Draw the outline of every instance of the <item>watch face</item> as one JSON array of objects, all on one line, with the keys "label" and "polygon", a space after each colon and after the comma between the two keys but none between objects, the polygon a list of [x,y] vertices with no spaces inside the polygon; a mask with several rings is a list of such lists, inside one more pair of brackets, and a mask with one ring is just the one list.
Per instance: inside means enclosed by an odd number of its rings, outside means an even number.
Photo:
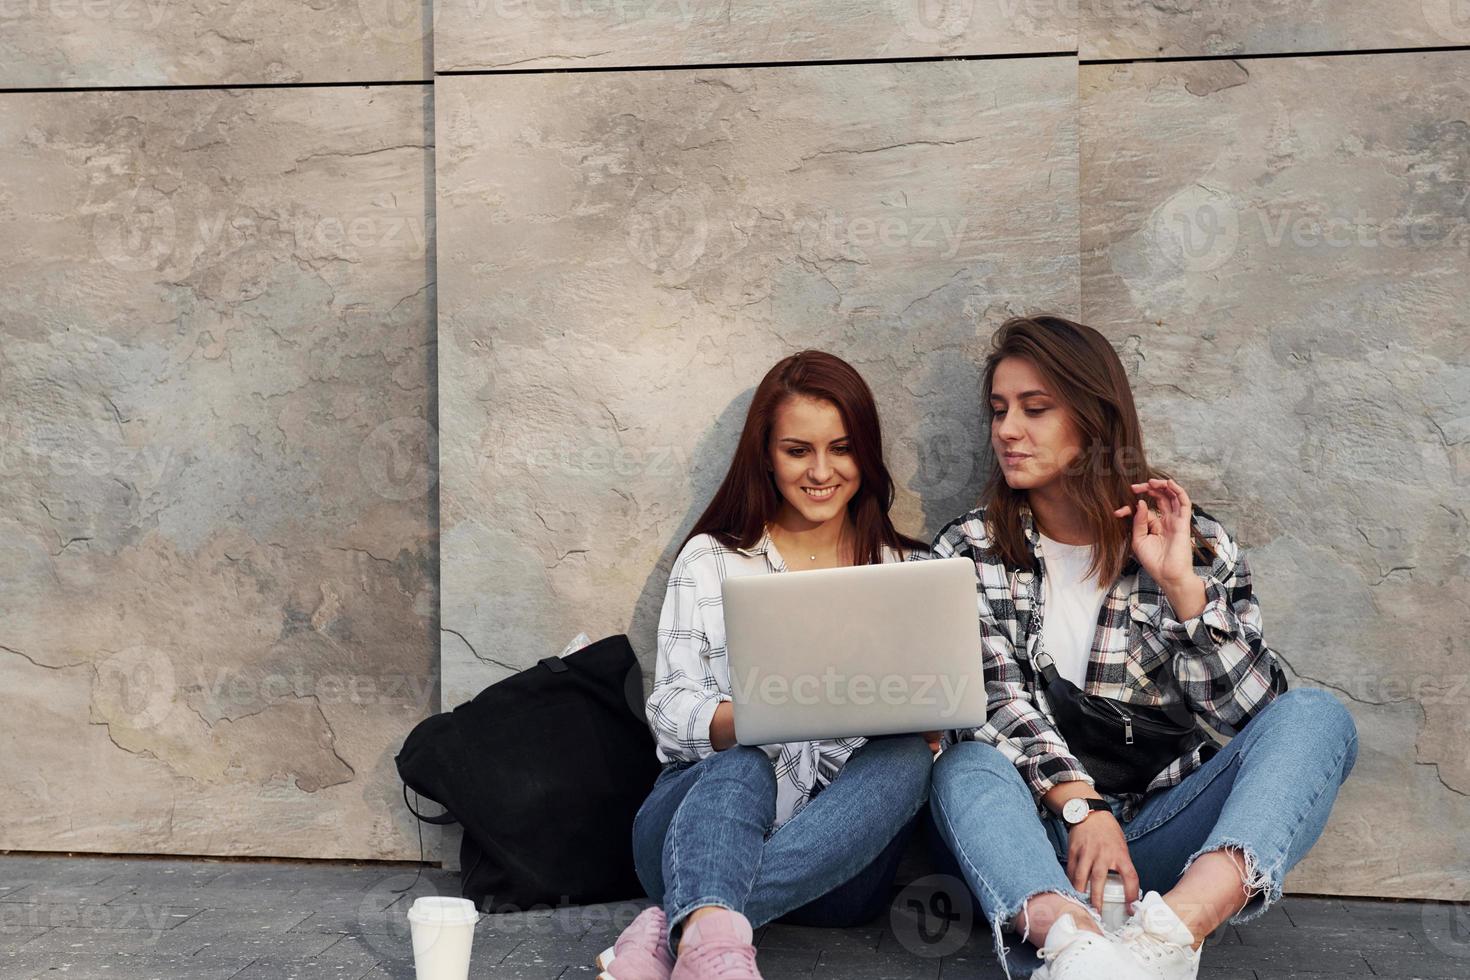
[{"label": "watch face", "polygon": [[1090,812],[1087,802],[1082,799],[1078,798],[1069,801],[1064,805],[1062,813],[1065,821],[1071,824],[1080,823]]}]

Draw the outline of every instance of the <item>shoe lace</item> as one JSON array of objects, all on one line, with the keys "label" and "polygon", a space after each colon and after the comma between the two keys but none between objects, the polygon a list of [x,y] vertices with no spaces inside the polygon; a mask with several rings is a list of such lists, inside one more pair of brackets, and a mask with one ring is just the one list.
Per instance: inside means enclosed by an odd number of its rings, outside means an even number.
[{"label": "shoe lace", "polygon": [[759,974],[756,967],[756,953],[752,945],[736,942],[702,942],[692,953],[698,966],[716,976],[758,978]]},{"label": "shoe lace", "polygon": [[1136,922],[1129,922],[1123,928],[1120,935],[1123,942],[1137,957],[1146,961],[1152,961],[1176,955],[1180,945],[1155,935],[1147,930],[1144,926]]},{"label": "shoe lace", "polygon": [[1058,949],[1052,950],[1042,947],[1037,949],[1037,956],[1044,961],[1059,961],[1070,952],[1079,952],[1096,941],[1084,935],[1074,939],[1066,945]]}]

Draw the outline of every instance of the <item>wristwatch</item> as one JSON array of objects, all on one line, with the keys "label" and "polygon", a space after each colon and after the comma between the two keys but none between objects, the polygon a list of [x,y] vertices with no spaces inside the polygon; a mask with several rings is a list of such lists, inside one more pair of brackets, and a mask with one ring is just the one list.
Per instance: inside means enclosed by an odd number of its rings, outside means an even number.
[{"label": "wristwatch", "polygon": [[1066,802],[1061,810],[1061,814],[1065,822],[1070,826],[1080,825],[1093,811],[1111,811],[1109,804],[1105,800],[1089,798],[1075,798]]}]

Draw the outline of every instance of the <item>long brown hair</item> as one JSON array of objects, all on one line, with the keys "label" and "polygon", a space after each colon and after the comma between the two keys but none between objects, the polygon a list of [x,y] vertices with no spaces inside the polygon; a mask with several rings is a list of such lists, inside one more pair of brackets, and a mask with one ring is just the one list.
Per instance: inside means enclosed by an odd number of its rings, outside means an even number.
[{"label": "long brown hair", "polygon": [[840,414],[860,477],[859,487],[847,507],[853,543],[855,564],[882,563],[884,545],[899,551],[924,548],[923,544],[896,531],[888,514],[896,492],[883,457],[879,418],[872,392],[857,370],[839,358],[823,351],[806,350],[782,359],[768,371],[755,392],[729,470],[709,505],[696,522],[686,541],[700,534],[710,534],[730,548],[748,548],[757,543],[780,509],[782,498],[767,467],[768,445],[776,411],[787,397],[804,396],[833,403]]},{"label": "long brown hair", "polygon": [[[1130,486],[1154,478],[1170,479],[1169,474],[1148,464],[1133,396],[1123,365],[1108,339],[1091,327],[1052,314],[1010,318],[995,334],[985,365],[981,399],[988,412],[995,370],[1002,359],[1015,356],[1031,362],[1060,402],[1080,441],[1083,451],[1061,474],[1068,495],[1078,504],[1095,553],[1088,572],[1106,584],[1116,580],[1130,558],[1131,523],[1113,515],[1118,507],[1138,501]],[[1020,512],[1028,500],[1026,491],[1012,489],[1005,480],[998,459],[993,459],[982,499],[993,550],[1008,567],[1036,570],[1022,527]],[[1213,560],[1214,550],[1192,525],[1196,562]]]}]

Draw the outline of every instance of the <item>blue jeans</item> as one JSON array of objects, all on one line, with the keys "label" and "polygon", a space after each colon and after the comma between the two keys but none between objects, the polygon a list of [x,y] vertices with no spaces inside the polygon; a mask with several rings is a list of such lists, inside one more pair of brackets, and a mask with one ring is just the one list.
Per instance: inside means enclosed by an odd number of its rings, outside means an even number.
[{"label": "blue jeans", "polygon": [[[1273,700],[1221,751],[1177,785],[1151,794],[1123,830],[1143,891],[1169,892],[1198,855],[1227,848],[1239,849],[1246,858],[1246,885],[1254,894],[1232,922],[1243,923],[1259,916],[1280,896],[1284,875],[1304,857],[1323,831],[1339,788],[1357,759],[1357,732],[1350,714],[1332,694],[1316,689],[1296,689]],[[1029,898],[1040,893],[1059,893],[1086,904],[1086,896],[1073,888],[1064,871],[1068,844],[1066,823],[1053,814],[1038,820],[1035,799],[1013,764],[988,743],[964,742],[949,748],[935,765],[931,811],[937,831],[957,860],[959,872],[979,902],[995,934],[997,952],[1008,975],[1012,966],[1025,972],[1039,962],[1024,942],[1009,960],[1000,934]]]},{"label": "blue jeans", "polygon": [[928,797],[931,754],[922,736],[904,735],[872,738],[849,758],[832,781],[774,833],[775,777],[771,759],[758,747],[736,746],[687,766],[669,766],[661,773],[633,823],[634,865],[647,894],[663,905],[668,919],[670,950],[676,950],[683,922],[697,907],[720,906],[742,913],[756,927],[783,916],[802,924],[851,925],[872,919],[886,903],[888,889],[916,815]]}]

